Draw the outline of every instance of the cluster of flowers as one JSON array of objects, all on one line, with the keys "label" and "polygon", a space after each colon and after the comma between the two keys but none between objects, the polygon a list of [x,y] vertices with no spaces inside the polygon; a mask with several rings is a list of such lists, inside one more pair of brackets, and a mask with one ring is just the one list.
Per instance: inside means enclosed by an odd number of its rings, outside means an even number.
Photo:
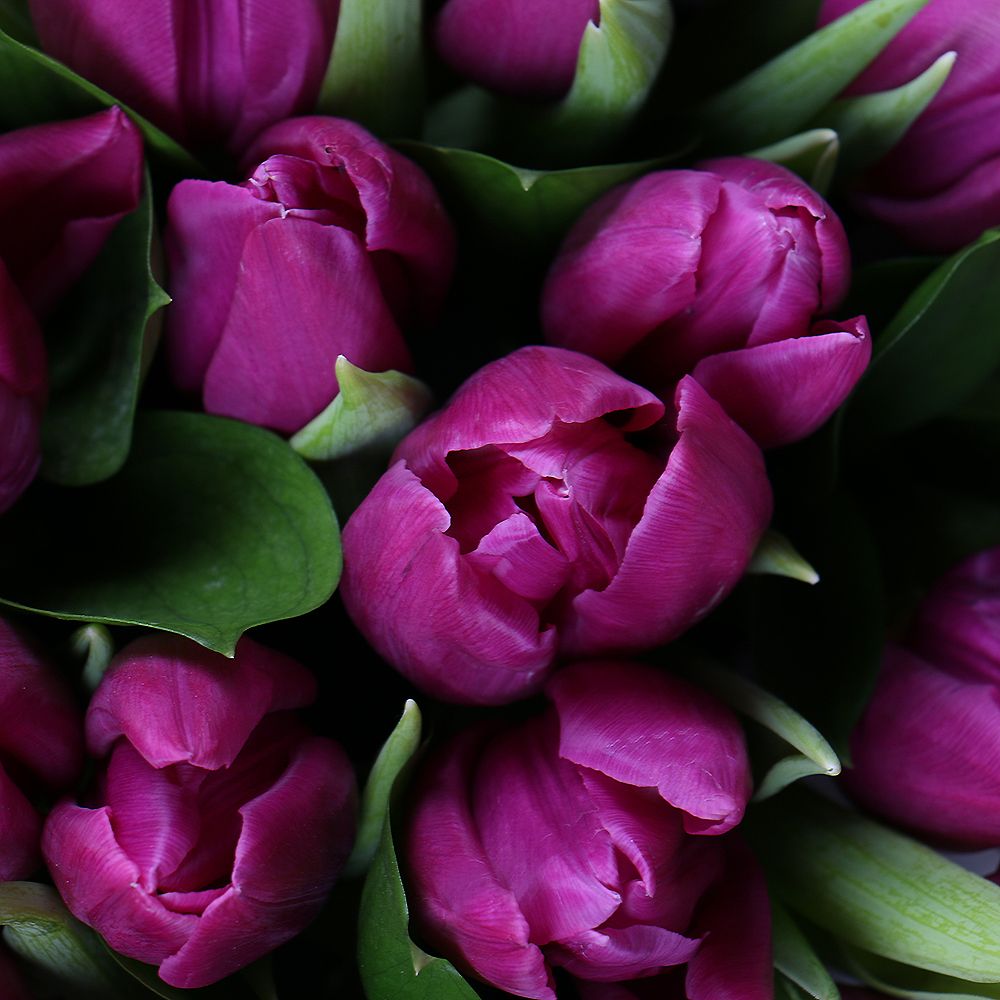
[{"label": "cluster of flowers", "polygon": [[[773,515],[765,452],[803,440],[827,422],[861,379],[873,352],[866,317],[842,314],[852,269],[847,234],[833,207],[790,169],[757,157],[723,156],[647,173],[600,196],[573,225],[548,268],[537,307],[545,344],[524,346],[472,373],[444,406],[407,435],[344,528],[342,604],[368,643],[424,695],[449,703],[495,707],[541,694],[544,707],[522,718],[495,712],[440,745],[421,762],[401,824],[404,877],[419,939],[470,975],[517,996],[551,1000],[566,987],[584,1000],[768,1000],[774,996],[770,906],[762,869],[737,829],[753,792],[748,752],[737,716],[708,692],[637,659],[702,622],[739,584]],[[195,152],[221,150],[239,164],[239,182],[184,179],[170,189],[162,227],[168,290],[163,351],[175,390],[213,413],[293,436],[320,415],[338,395],[338,358],[366,372],[415,372],[412,349],[440,320],[456,265],[456,233],[431,180],[416,163],[351,120],[312,114],[337,28],[337,0],[267,4],[30,0],[41,47]],[[111,662],[83,714],[71,688],[19,622],[0,623],[0,881],[28,879],[44,865],[69,910],[121,954],[152,965],[176,988],[210,985],[298,934],[320,911],[351,850],[357,826],[356,778],[346,752],[297,717],[317,697],[315,677],[300,663],[244,637],[232,661],[179,637],[152,634],[128,644]],[[847,789],[860,803],[936,843],[972,848],[1000,845],[996,687],[1000,684],[1000,550],[958,566],[925,601],[907,638],[887,646],[880,684],[855,735]],[[140,129],[119,106],[71,120],[32,125],[0,139],[0,514],[32,499],[49,387],[43,327],[142,196],[146,165]],[[938,252],[962,247],[1000,219],[999,132],[970,124],[1000,112],[1000,4],[933,0],[851,86],[854,95],[900,87],[951,47],[963,58],[930,106],[856,190],[851,210],[887,226],[913,246]],[[509,99],[556,102],[571,90],[583,31],[602,13],[597,0],[524,3],[448,0],[434,17],[433,42],[452,71]],[[841,17],[861,0],[825,0],[819,23]],[[18,974],[0,949],[0,978]]]}]

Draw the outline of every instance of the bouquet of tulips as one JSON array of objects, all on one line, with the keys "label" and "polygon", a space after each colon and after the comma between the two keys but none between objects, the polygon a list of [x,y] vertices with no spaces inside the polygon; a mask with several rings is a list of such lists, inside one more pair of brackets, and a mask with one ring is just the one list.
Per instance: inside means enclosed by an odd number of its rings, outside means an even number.
[{"label": "bouquet of tulips", "polygon": [[1000,997],[1000,0],[0,0],[0,451],[0,1000],[502,1000],[995,1000]]}]

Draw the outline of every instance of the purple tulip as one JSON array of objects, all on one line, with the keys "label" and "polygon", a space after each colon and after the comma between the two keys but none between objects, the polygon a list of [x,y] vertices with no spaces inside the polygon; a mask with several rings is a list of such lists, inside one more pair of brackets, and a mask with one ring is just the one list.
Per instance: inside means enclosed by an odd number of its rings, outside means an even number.
[{"label": "purple tulip", "polygon": [[57,888],[74,915],[97,930],[115,951],[159,967],[160,978],[175,987],[199,987],[221,979],[297,934],[317,915],[348,853],[354,834],[356,792],[351,766],[337,743],[312,735],[290,711],[313,702],[316,687],[314,677],[297,662],[246,639],[240,640],[234,662],[185,640],[161,635],[136,641],[116,657],[94,696],[85,719],[88,748],[94,756],[104,757],[96,806],[89,808],[66,801],[55,807],[44,828],[43,851]]},{"label": "purple tulip", "polygon": [[447,0],[437,17],[434,27],[434,38],[438,52],[449,65],[465,77],[495,91],[515,96],[540,99],[553,99],[563,96],[570,88],[575,76],[578,56],[585,29],[589,23],[599,23],[600,0]]},{"label": "purple tulip", "polygon": [[[689,1000],[770,1000],[772,979],[769,907],[762,877],[752,856],[730,831],[740,822],[752,788],[741,728],[729,711],[704,692],[644,665],[626,662],[592,662],[570,665],[552,679],[547,692],[553,704],[545,714],[505,730],[489,725],[460,735],[428,761],[418,782],[405,842],[408,896],[419,928],[427,942],[472,975],[518,996],[555,1000],[552,968],[560,968],[582,982],[609,984],[657,975],[668,969],[680,975]],[[606,986],[583,996],[625,997]]]},{"label": "purple tulip", "polygon": [[117,222],[138,205],[142,179],[142,146],[138,131],[119,109],[114,108],[84,118],[24,128],[0,136],[0,449],[0,513],[8,508],[33,478],[40,462],[40,426],[48,391],[45,351],[39,324],[90,266]]},{"label": "purple tulip", "polygon": [[888,645],[877,687],[863,718],[852,737],[853,770],[847,776],[851,792],[869,809],[940,843],[969,848],[996,847],[1000,840],[1000,558],[1000,547],[968,559],[943,577],[923,602],[906,645]]},{"label": "purple tulip", "polygon": [[29,800],[41,794],[63,793],[77,778],[83,766],[83,735],[82,716],[67,686],[51,665],[45,661],[29,640],[11,625],[0,618],[0,882],[28,878],[40,865],[41,818]]},{"label": "purple tulip", "polygon": [[310,111],[315,104],[332,47],[340,0],[288,0],[278,5],[257,0],[213,0],[208,4],[189,0],[145,0],[139,3],[122,3],[118,0],[30,0],[31,16],[44,49],[88,79],[120,98],[180,141],[196,148],[213,143],[222,144],[238,156],[265,127],[290,116]]},{"label": "purple tulip", "polygon": [[391,466],[348,522],[344,535],[345,575],[340,589],[350,615],[378,652],[429,694],[458,702],[500,704],[538,691],[555,659],[646,649],[670,640],[710,612],[739,580],[771,515],[771,493],[759,450],[694,380],[683,380],[677,392],[676,436],[668,458],[640,448],[631,437],[659,421],[665,408],[657,398],[586,356],[555,348],[526,347],[485,367],[462,386],[448,405],[400,442]]},{"label": "purple tulip", "polygon": [[867,366],[872,345],[862,316],[839,323],[815,319],[833,309],[846,293],[850,272],[849,251],[843,227],[824,199],[781,166],[753,159],[731,158],[705,162],[700,169],[656,172],[609,192],[585,213],[568,236],[550,272],[543,292],[542,319],[549,342],[589,353],[668,398],[677,379],[690,372],[761,445],[768,448],[803,438],[823,423],[842,402]]},{"label": "purple tulip", "polygon": [[184,391],[202,390],[205,410],[292,434],[328,406],[338,390],[334,367],[339,354],[366,371],[411,370],[411,358],[399,329],[428,324],[436,317],[452,274],[454,234],[429,180],[418,167],[354,123],[335,118],[311,117],[285,121],[262,134],[247,155],[257,166],[242,185],[186,179],[175,188],[169,200],[166,244],[174,301],[167,311],[167,342],[175,380]]},{"label": "purple tulip", "polygon": [[[846,90],[847,97],[896,88],[916,77],[947,51],[957,52],[956,63],[940,91],[892,150],[868,174],[857,196],[859,208],[892,227],[913,246],[934,251],[949,251],[966,245],[988,227],[1000,225],[1000,130],[995,126],[1000,116],[1000,0],[932,0],[903,29],[874,62]],[[824,25],[857,7],[863,0],[824,0],[819,21]]]}]

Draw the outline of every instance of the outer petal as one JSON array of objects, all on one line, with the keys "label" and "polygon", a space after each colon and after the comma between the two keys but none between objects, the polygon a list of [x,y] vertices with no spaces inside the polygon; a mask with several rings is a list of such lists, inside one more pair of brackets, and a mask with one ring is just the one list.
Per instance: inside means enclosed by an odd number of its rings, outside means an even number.
[{"label": "outer petal", "polygon": [[852,735],[851,746],[854,765],[846,780],[852,794],[873,811],[907,827],[944,842],[970,848],[994,847],[1000,840],[1000,692],[995,685],[958,680],[899,647],[888,646],[878,685],[862,720]]},{"label": "outer petal", "polygon": [[812,335],[714,355],[703,359],[694,369],[693,376],[726,411],[763,448],[777,447],[806,437],[824,423],[845,399],[867,367],[871,354],[871,341],[864,316],[840,323],[825,322],[814,326]]},{"label": "outer petal", "polygon": [[41,416],[40,407],[29,398],[13,393],[0,381],[0,515],[12,505],[34,479],[40,464],[40,428]]},{"label": "outer petal", "polygon": [[473,450],[487,445],[533,441],[545,435],[556,422],[582,423],[614,414],[627,417],[616,425],[629,432],[649,427],[663,415],[663,405],[653,394],[615,374],[599,362],[579,353],[556,348],[531,346],[519,350],[480,369],[462,385],[445,408],[415,429],[398,446],[393,460],[403,459],[429,490],[446,501],[456,490],[456,480],[446,460],[449,452]]},{"label": "outer petal", "polygon": [[506,589],[495,577],[460,556],[458,542],[447,534],[450,522],[447,511],[402,462],[397,462],[381,479],[348,521],[343,537],[345,571],[340,590],[349,615],[380,654],[424,690],[434,696],[467,703],[501,704],[538,691],[553,660],[556,637],[551,629],[540,631],[538,612],[530,602]]},{"label": "outer petal", "polygon": [[578,663],[559,671],[545,689],[555,705],[560,724],[560,756],[628,785],[657,789],[664,800],[687,814],[683,820],[688,833],[721,834],[738,824],[751,794],[749,766],[742,731],[734,716],[710,695],[672,676],[641,664],[625,662]]},{"label": "outer petal", "polygon": [[410,370],[410,356],[385,303],[365,251],[352,232],[290,216],[269,221],[253,229],[245,241],[228,321],[204,379],[204,401],[206,410],[291,433],[302,427],[323,409],[338,392],[334,365],[339,354],[367,371]]},{"label": "outer petal", "polygon": [[254,728],[267,713],[307,705],[315,699],[316,683],[311,673],[295,661],[246,638],[240,639],[234,661],[209,651],[189,640],[160,634],[135,641],[118,654],[93,697],[87,715],[87,742],[92,755],[103,756],[116,738],[123,734],[152,766],[161,767],[183,761],[211,771],[232,763]]},{"label": "outer petal", "polygon": [[608,652],[646,649],[669,641],[709,613],[738,582],[771,515],[772,497],[760,450],[692,378],[684,378],[677,389],[679,439],[670,455],[665,471],[650,493],[641,519],[631,535],[619,571],[608,587],[602,591],[588,590],[577,596],[560,632],[560,649],[565,657],[596,656]]},{"label": "outer petal", "polygon": [[36,870],[40,861],[39,846],[42,826],[40,817],[0,764],[0,882],[26,879]]},{"label": "outer petal", "polygon": [[497,877],[481,843],[470,808],[476,761],[485,736],[482,731],[461,734],[426,763],[415,793],[405,843],[408,894],[418,924],[428,943],[474,974],[508,992],[538,1000],[555,1000],[556,995],[540,949],[530,941],[530,930],[513,894]]},{"label": "outer petal", "polygon": [[667,967],[683,964],[691,959],[699,949],[699,940],[656,926],[637,924],[622,928],[609,927],[581,933],[572,940],[547,949],[547,955],[554,964],[562,966],[574,975],[585,979],[611,982],[650,975]]}]

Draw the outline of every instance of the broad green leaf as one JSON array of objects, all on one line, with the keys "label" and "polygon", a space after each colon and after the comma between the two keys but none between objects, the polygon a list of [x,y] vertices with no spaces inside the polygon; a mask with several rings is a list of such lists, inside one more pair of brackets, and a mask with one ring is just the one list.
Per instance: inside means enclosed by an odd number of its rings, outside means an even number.
[{"label": "broad green leaf", "polygon": [[355,877],[367,870],[378,848],[392,790],[397,778],[415,754],[420,742],[421,728],[421,714],[414,700],[407,700],[401,718],[381,749],[373,765],[362,796],[359,825],[354,847],[344,869],[343,877]]},{"label": "broad green leaf", "polygon": [[845,969],[888,996],[906,998],[910,1000],[1000,1000],[1000,984],[973,983],[897,963],[855,948],[841,947],[839,959]]},{"label": "broad green leaf", "polygon": [[165,412],[139,414],[130,457],[118,475],[86,490],[36,486],[0,520],[0,601],[61,619],[146,626],[185,635],[220,653],[231,656],[240,633],[255,625],[301,615],[327,601],[338,580],[341,562],[337,522],[324,489],[302,460],[280,438],[258,427],[202,414]]},{"label": "broad green leaf", "polygon": [[782,165],[796,173],[820,193],[826,193],[837,166],[840,149],[840,140],[836,131],[828,128],[817,128],[782,140],[769,146],[752,151],[747,155]]},{"label": "broad green leaf", "polygon": [[115,105],[120,105],[142,132],[151,150],[188,176],[204,176],[205,168],[168,135],[110,94],[75,73],[60,62],[0,31],[0,91],[17,97],[0,104],[0,129],[9,130],[43,122],[82,116]]},{"label": "broad green leaf", "polygon": [[796,984],[781,973],[776,973],[774,981],[774,1000],[811,1000],[810,995]]},{"label": "broad green leaf", "polygon": [[66,485],[84,485],[107,478],[121,467],[128,453],[141,379],[147,330],[154,338],[158,311],[171,300],[153,278],[150,261],[153,221],[151,186],[147,177],[143,198],[138,208],[117,225],[91,269],[72,291],[45,328],[50,377],[50,397],[42,429],[43,460],[42,474],[51,481]]},{"label": "broad green leaf", "polygon": [[847,426],[856,433],[852,442],[872,447],[905,430],[942,415],[963,402],[1000,364],[1000,229],[993,229],[943,263],[914,291],[888,328],[875,339],[873,361],[860,383],[846,413]]},{"label": "broad green leaf", "polygon": [[982,982],[1000,982],[1000,887],[963,869],[922,844],[851,811],[810,794],[790,792],[754,809],[746,829],[779,898],[814,923],[851,945],[897,961],[950,976]]},{"label": "broad green leaf", "polygon": [[840,992],[823,964],[796,923],[780,903],[772,899],[772,930],[775,968],[802,991],[802,995],[819,1000],[840,1000]]},{"label": "broad green leaf", "polygon": [[711,148],[744,149],[773,143],[803,127],[862,71],[929,0],[871,0],[820,29],[711,99],[703,106],[700,116]]},{"label": "broad green leaf", "polygon": [[948,78],[956,58],[956,52],[948,52],[937,59],[927,70],[911,81],[895,89],[837,101],[817,115],[816,122],[835,130],[840,139],[841,151],[839,166],[841,174],[851,176],[877,161],[893,147],[932,100]]},{"label": "broad green leaf", "polygon": [[341,0],[333,49],[319,99],[319,111],[357,120],[373,131],[384,136],[419,135],[423,109],[422,20],[422,0]]},{"label": "broad green leaf", "polygon": [[100,624],[91,623],[76,630],[69,639],[73,653],[84,661],[82,672],[83,686],[90,692],[95,691],[115,654],[115,644],[110,632],[106,627]]},{"label": "broad green leaf", "polygon": [[794,548],[789,540],[777,530],[769,529],[762,537],[754,553],[747,572],[753,574],[764,574],[782,576],[812,585],[818,583],[820,578],[818,573]]},{"label": "broad green leaf", "polygon": [[413,429],[432,404],[432,396],[429,389],[419,380],[397,371],[369,372],[355,366],[342,355],[336,361],[336,373],[339,392],[328,407],[290,439],[290,444],[304,458],[316,461],[327,461],[339,459],[366,448],[381,447],[390,451],[400,439]]},{"label": "broad green leaf", "polygon": [[27,45],[37,45],[37,38],[28,7],[27,0],[0,0],[0,31],[5,32],[13,38]]},{"label": "broad green leaf", "polygon": [[146,964],[113,951],[104,943],[107,953],[121,969],[137,984],[141,984],[143,996],[154,995],[166,1000],[251,1000],[256,995],[244,982],[249,970],[260,963],[255,963],[235,976],[230,977],[216,984],[199,988],[175,988],[164,982],[158,975],[157,967]]}]

